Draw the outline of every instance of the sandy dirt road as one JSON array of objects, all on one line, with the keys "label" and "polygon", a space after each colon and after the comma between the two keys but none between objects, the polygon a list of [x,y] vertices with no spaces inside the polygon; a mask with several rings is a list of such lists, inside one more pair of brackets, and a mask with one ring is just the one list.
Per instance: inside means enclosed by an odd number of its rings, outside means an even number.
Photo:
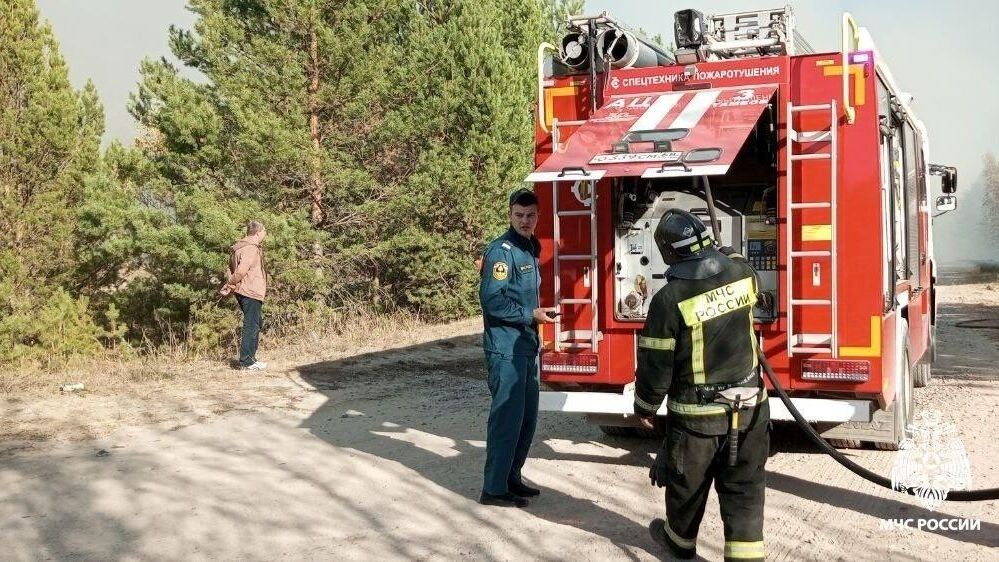
[{"label": "sandy dirt road", "polygon": [[[524,511],[478,506],[488,398],[477,323],[471,320],[413,336],[417,343],[389,350],[378,349],[394,342],[376,342],[358,355],[280,364],[268,374],[236,381],[229,400],[238,406],[193,416],[192,398],[172,397],[156,406],[177,411],[144,424],[128,424],[106,435],[80,441],[0,442],[0,560],[408,560],[412,559],[531,560],[654,560],[664,556],[647,535],[647,522],[663,513],[662,491],[649,487],[647,471],[657,441],[608,437],[576,417],[543,413],[526,475],[546,491]],[[775,454],[769,461],[765,534],[770,560],[995,560],[999,539],[998,503],[947,503],[932,512],[911,499],[868,484],[814,450],[793,427],[777,427]],[[942,286],[940,356],[932,383],[914,395],[919,406],[943,411],[956,423],[971,461],[975,487],[999,486],[999,450],[994,423],[999,417],[999,330],[957,328],[955,324],[966,319],[999,318],[999,283]],[[980,519],[977,531],[881,530],[879,521],[886,518]],[[716,496],[712,495],[698,540],[701,559],[721,560],[723,541]],[[887,475],[896,453],[857,449],[849,454],[874,471]],[[7,400],[0,421],[12,423],[30,409]],[[134,408],[134,404],[93,397],[94,416],[107,407]],[[60,397],[52,400],[76,400],[77,415],[87,416],[87,397]]]}]

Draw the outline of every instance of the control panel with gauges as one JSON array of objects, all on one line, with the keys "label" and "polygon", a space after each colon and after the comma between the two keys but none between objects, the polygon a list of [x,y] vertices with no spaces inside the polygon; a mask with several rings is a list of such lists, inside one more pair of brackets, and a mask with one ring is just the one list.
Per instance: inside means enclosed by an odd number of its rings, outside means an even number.
[{"label": "control panel with gauges", "polygon": [[777,270],[777,241],[774,239],[749,239],[747,246],[747,258],[751,266],[758,271]]},{"label": "control panel with gauges", "polygon": [[655,182],[623,186],[620,193],[615,232],[615,318],[620,321],[644,320],[653,295],[667,284],[667,268],[654,241],[654,233],[662,217],[670,207],[684,209],[699,218],[720,246],[728,246],[744,256],[757,273],[759,294],[754,314],[757,321],[768,322],[776,320],[776,308],[778,253],[775,208],[775,191],[762,186],[740,190],[737,196],[718,190],[729,197],[715,197],[719,232],[712,227],[705,198],[695,187],[658,190]]}]

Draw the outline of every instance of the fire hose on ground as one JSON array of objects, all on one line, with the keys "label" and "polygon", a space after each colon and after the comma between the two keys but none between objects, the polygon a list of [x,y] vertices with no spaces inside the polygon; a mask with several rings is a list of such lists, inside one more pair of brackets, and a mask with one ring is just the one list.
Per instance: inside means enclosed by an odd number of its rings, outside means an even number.
[{"label": "fire hose on ground", "polygon": [[[847,469],[861,477],[877,485],[911,495],[919,495],[914,488],[907,487],[903,489],[893,486],[891,480],[875,473],[861,466],[848,458],[842,453],[830,445],[811,425],[800,413],[787,395],[757,342],[757,350],[761,364],[774,389],[798,425],[819,448]],[[979,501],[999,499],[999,487],[990,489],[949,491],[946,496],[946,500],[955,501]]]}]

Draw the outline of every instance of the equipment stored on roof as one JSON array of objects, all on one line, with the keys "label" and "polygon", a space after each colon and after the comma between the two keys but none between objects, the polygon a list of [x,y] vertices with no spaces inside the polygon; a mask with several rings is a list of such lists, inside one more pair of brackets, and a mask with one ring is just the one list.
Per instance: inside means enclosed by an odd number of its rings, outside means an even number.
[{"label": "equipment stored on roof", "polygon": [[642,68],[670,64],[674,62],[672,57],[667,50],[644,37],[638,32],[625,27],[605,13],[598,16],[590,17],[571,17],[567,22],[568,32],[561,41],[560,54],[563,63],[572,69],[583,71],[608,67],[616,69],[629,68]]},{"label": "equipment stored on roof", "polygon": [[813,53],[813,49],[795,29],[793,12],[789,6],[778,9],[722,14],[705,18],[703,14],[695,10],[683,10],[675,14],[674,26],[677,49],[675,55],[678,63],[687,64],[701,61],[743,57],[754,57],[770,55],[791,55]]},{"label": "equipment stored on roof", "polygon": [[[753,308],[756,338],[794,405],[825,437],[847,446],[869,441],[884,449],[898,447],[913,411],[912,388],[927,383],[934,353],[936,316],[936,269],[929,204],[929,177],[938,174],[944,184],[937,211],[955,207],[956,169],[930,163],[928,134],[867,32],[848,14],[842,15],[840,50],[817,53],[796,31],[793,12],[788,8],[709,15],[687,9],[674,15],[676,49],[670,52],[606,15],[571,17],[558,56],[568,70],[546,73],[548,45],[540,49],[535,171],[529,175],[541,200],[542,306],[557,306],[562,315],[542,333],[541,376],[548,390],[542,393],[542,409],[586,413],[601,426],[632,426],[636,343],[653,295],[668,285],[667,268],[651,237],[666,209],[678,206],[701,218],[715,239],[746,257],[758,273],[761,292]],[[771,415],[776,419],[792,419],[789,410],[774,400]]]}]

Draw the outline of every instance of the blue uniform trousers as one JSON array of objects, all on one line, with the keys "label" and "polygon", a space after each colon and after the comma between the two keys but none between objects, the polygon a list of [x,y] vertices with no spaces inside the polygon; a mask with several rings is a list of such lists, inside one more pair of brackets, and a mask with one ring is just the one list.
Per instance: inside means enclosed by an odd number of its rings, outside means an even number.
[{"label": "blue uniform trousers", "polygon": [[486,493],[497,495],[508,493],[508,484],[521,482],[521,470],[527,458],[534,434],[538,415],[539,387],[536,356],[508,355],[486,351],[488,370],[488,384],[492,399],[487,425],[487,447],[483,489]]}]

